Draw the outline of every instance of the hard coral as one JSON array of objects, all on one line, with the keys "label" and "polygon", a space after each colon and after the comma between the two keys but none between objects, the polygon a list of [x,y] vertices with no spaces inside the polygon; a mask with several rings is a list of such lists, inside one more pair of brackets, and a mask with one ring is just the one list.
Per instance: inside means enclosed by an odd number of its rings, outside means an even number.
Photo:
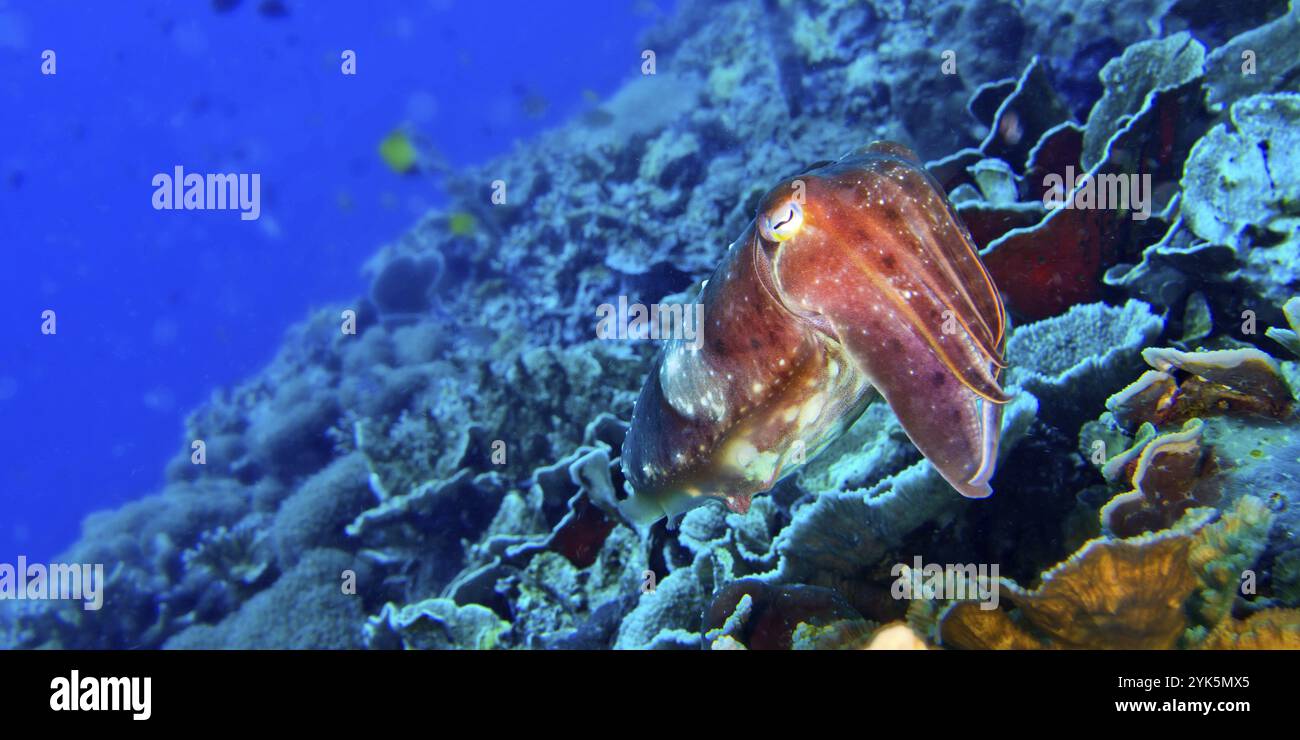
[{"label": "hard coral", "polygon": [[[1169,349],[1149,348],[1142,353],[1147,362],[1160,369],[1144,373],[1139,379],[1108,399],[1106,405],[1115,420],[1127,429],[1134,429],[1144,423],[1152,423],[1158,427],[1178,424],[1194,418],[1219,416],[1262,417],[1284,420],[1290,416],[1294,403],[1288,386],[1275,363],[1267,354],[1255,349],[1243,349],[1190,353]],[[1173,368],[1187,374],[1181,382],[1167,371]]]},{"label": "hard coral", "polygon": [[1300,609],[1276,609],[1257,613],[1243,621],[1227,620],[1215,628],[1198,647],[1205,649],[1279,649],[1300,650]]},{"label": "hard coral", "polygon": [[1274,520],[1274,515],[1261,499],[1254,496],[1242,496],[1228,513],[1202,531],[1189,550],[1189,563],[1203,586],[1189,605],[1193,616],[1203,625],[1218,625],[1230,616],[1234,602],[1239,594],[1239,584],[1262,555],[1268,542],[1269,532]]},{"label": "hard coral", "polygon": [[870,633],[869,627],[859,614],[831,589],[812,586],[776,586],[754,579],[742,579],[731,583],[718,592],[705,614],[703,629],[706,641],[711,643],[725,636],[750,649],[791,649],[795,644],[796,629],[803,625],[815,628],[816,634],[801,632],[802,640],[816,642],[830,635],[838,642],[850,639],[849,633],[860,638]]},{"label": "hard coral", "polygon": [[1030,592],[1007,580],[1002,583],[1009,600],[1019,611],[1017,620],[1004,613],[983,612],[972,602],[958,602],[939,617],[938,638],[944,646],[967,648],[1000,647],[1022,648],[1037,647],[1102,649],[1173,648],[1189,624],[1181,607],[1199,585],[1186,557],[1195,534],[1208,520],[1207,511],[1188,516],[1176,529],[1126,540],[1107,538],[1095,539],[1042,577],[1042,585]]},{"label": "hard coral", "polygon": [[1217,491],[1197,484],[1212,472],[1214,462],[1202,442],[1202,420],[1192,418],[1180,432],[1170,432],[1145,441],[1132,469],[1130,478],[1133,489],[1112,499],[1101,511],[1101,519],[1107,531],[1126,537],[1167,528],[1191,508],[1215,503]]},{"label": "hard coral", "polygon": [[975,601],[952,602],[940,611],[933,627],[942,646],[969,649],[1007,648],[1016,649],[1083,649],[1245,648],[1300,647],[1300,610],[1271,608],[1261,610],[1243,621],[1230,616],[1243,576],[1252,572],[1267,542],[1272,515],[1259,499],[1246,496],[1215,522],[1213,509],[1192,509],[1170,529],[1126,539],[1107,537],[1092,540],[1064,562],[1042,575],[1040,587],[1030,592],[1005,579],[1001,583],[1015,611],[982,609]]},{"label": "hard coral", "polygon": [[1137,432],[1132,446],[1107,460],[1101,471],[1111,482],[1127,481],[1132,489],[1113,498],[1100,512],[1105,530],[1124,536],[1167,528],[1191,507],[1216,503],[1225,490],[1235,492],[1244,487],[1236,481],[1249,480],[1254,460],[1262,459],[1288,436],[1269,422],[1290,420],[1295,402],[1275,360],[1255,348],[1191,352],[1166,348],[1147,348],[1141,355],[1154,369],[1106,401],[1111,418],[1126,432]]}]

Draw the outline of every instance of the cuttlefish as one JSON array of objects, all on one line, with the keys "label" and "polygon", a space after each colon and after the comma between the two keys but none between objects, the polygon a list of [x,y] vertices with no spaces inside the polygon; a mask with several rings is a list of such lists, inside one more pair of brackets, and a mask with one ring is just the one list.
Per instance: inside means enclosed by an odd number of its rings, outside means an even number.
[{"label": "cuttlefish", "polygon": [[657,357],[636,403],[622,451],[622,466],[633,494],[620,504],[628,518],[644,523],[678,515],[710,499],[722,499],[734,512],[747,512],[753,494],[765,492],[844,433],[876,397],[883,397],[916,447],[955,490],[972,499],[988,496],[997,456],[1002,406],[1011,399],[999,386],[1006,318],[999,292],[980,261],[971,238],[940,187],[910,150],[895,143],[877,142],[780,182],[764,196],[754,218],[701,289],[703,341],[668,340]]}]

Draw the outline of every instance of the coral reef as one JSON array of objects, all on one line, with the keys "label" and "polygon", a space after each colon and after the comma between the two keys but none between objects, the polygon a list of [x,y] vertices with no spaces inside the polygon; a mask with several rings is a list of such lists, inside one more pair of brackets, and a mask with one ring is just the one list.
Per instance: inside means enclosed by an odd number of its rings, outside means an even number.
[{"label": "coral reef", "polygon": [[[1296,10],[1271,0],[1230,15],[1197,9],[1205,3],[1006,0],[685,2],[644,40],[658,54],[659,72],[637,77],[588,115],[446,180],[451,201],[366,263],[367,294],[323,308],[289,331],[275,359],[257,376],[216,394],[189,416],[163,491],[86,519],[81,536],[59,559],[106,564],[105,607],[95,613],[61,602],[0,604],[0,641],[8,646],[82,648],[331,647],[485,649],[908,647],[1011,648],[1300,647],[1300,426],[1294,413],[1295,363],[1274,358],[1299,349],[1300,141]],[[950,194],[1010,310],[1006,414],[992,498],[961,500],[911,445],[885,404],[872,405],[847,433],[740,515],[713,504],[690,511],[672,528],[626,521],[618,506],[627,496],[618,456],[654,344],[596,339],[596,307],[622,296],[645,303],[690,299],[775,181],[883,137],[911,145]],[[1006,597],[994,608],[969,599],[896,597],[896,565],[925,562],[999,564],[1001,573],[972,581]],[[1098,192],[1063,180],[1067,168],[1094,181],[1142,188],[1114,207],[1060,207]],[[1242,50],[1268,46],[1254,75],[1242,73]],[[355,334],[340,330],[342,312],[355,311]],[[193,441],[205,441],[206,462],[192,461]],[[504,203],[491,199],[494,181],[505,183]]]}]

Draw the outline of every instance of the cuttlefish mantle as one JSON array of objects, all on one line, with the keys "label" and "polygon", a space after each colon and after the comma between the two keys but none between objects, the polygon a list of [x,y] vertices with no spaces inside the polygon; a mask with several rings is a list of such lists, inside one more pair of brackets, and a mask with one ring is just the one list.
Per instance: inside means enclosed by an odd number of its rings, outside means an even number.
[{"label": "cuttlefish mantle", "polygon": [[878,142],[782,182],[765,195],[754,218],[703,287],[703,342],[694,349],[681,339],[665,342],[639,395],[622,452],[623,469],[633,495],[621,503],[624,513],[640,523],[676,515],[714,497],[742,514],[755,493],[764,492],[826,447],[857,419],[877,394],[886,400],[914,444],[953,488],[968,498],[988,497],[996,463],[1002,406],[1010,400],[999,385],[1006,317],[997,289],[978,258],[974,244],[942,190],[910,151],[898,144]]}]

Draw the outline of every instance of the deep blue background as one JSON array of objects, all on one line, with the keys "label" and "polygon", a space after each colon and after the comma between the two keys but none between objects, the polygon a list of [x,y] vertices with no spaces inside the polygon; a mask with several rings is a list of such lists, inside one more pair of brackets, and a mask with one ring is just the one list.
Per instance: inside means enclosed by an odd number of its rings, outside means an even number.
[{"label": "deep blue background", "polygon": [[[626,0],[367,2],[286,0],[287,17],[259,13],[260,0],[245,0],[222,12],[211,2],[0,2],[0,562],[51,557],[75,538],[83,515],[159,489],[166,460],[184,448],[183,416],[219,386],[235,384],[269,362],[285,329],[322,303],[351,298],[366,289],[358,271],[365,259],[444,199],[439,176],[397,176],[377,156],[378,142],[401,124],[414,127],[455,166],[474,163],[509,150],[514,142],[591,107],[591,92],[604,98],[640,69],[640,35],[670,3]],[[242,222],[235,211],[154,211],[151,178],[179,164],[191,172],[260,172],[262,219]],[[343,49],[358,53],[358,76],[339,73]],[[40,75],[42,50],[57,52],[57,75]],[[57,311],[57,335],[40,334],[42,310]]]}]

